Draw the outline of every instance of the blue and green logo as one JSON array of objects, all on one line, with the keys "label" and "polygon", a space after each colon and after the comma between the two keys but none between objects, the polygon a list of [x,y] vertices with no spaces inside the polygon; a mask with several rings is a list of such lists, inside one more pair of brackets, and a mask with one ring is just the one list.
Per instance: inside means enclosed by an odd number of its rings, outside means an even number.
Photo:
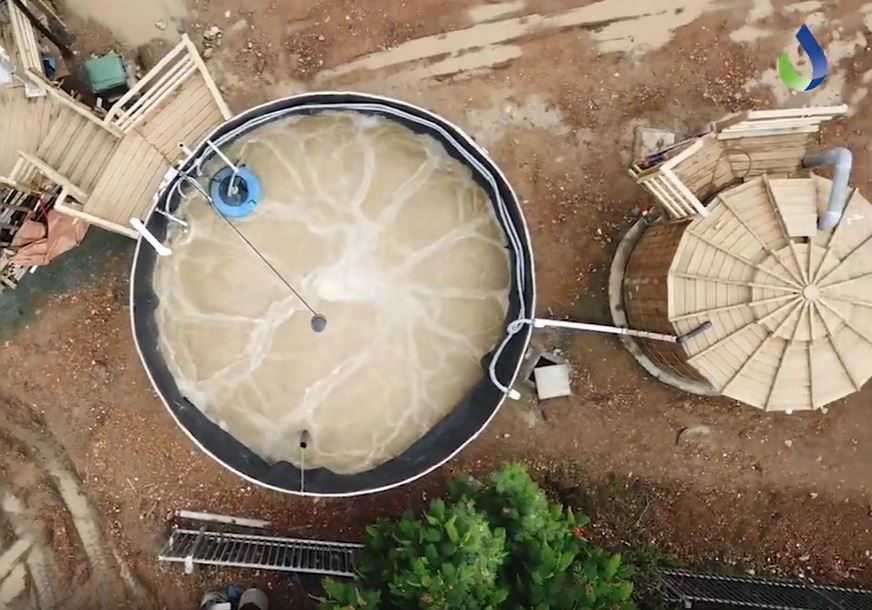
[{"label": "blue and green logo", "polygon": [[828,63],[825,55],[821,47],[807,26],[803,25],[796,34],[797,41],[810,60],[812,68],[812,78],[799,74],[793,66],[787,53],[785,53],[779,57],[777,67],[780,78],[789,88],[800,91],[809,91],[819,86],[825,80],[828,70]]}]

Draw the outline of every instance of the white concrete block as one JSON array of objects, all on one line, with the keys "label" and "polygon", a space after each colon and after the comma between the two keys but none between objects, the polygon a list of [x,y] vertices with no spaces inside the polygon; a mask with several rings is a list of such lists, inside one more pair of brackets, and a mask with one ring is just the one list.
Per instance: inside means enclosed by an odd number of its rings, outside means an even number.
[{"label": "white concrete block", "polygon": [[538,395],[540,400],[571,395],[569,369],[568,365],[564,364],[555,364],[555,365],[539,367],[534,370],[534,376]]}]

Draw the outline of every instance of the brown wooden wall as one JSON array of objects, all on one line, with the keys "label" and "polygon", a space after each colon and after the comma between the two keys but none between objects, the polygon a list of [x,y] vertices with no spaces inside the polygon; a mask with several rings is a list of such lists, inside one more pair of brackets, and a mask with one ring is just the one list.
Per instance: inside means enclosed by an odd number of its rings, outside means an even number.
[{"label": "brown wooden wall", "polygon": [[702,137],[703,146],[688,158],[675,165],[673,172],[696,196],[703,203],[727,186],[737,181],[726,152],[714,133]]},{"label": "brown wooden wall", "polygon": [[754,177],[763,174],[790,174],[802,168],[801,159],[816,147],[817,133],[796,133],[767,136],[760,136],[721,140],[725,150],[734,175],[740,178]]},{"label": "brown wooden wall", "polygon": [[[625,310],[630,328],[674,335],[675,329],[669,320],[668,297],[668,273],[683,233],[690,224],[689,220],[675,221],[660,221],[648,227],[631,255],[626,268],[623,286]],[[697,381],[706,381],[689,363],[683,348],[675,344],[659,341],[639,341],[640,348],[659,366],[677,375]]]}]

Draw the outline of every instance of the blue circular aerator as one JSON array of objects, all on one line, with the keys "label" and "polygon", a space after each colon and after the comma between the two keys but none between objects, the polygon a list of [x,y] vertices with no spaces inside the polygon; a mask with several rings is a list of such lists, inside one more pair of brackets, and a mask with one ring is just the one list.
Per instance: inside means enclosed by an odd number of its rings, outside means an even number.
[{"label": "blue circular aerator", "polygon": [[210,193],[213,204],[222,215],[229,218],[243,218],[250,215],[259,203],[261,194],[259,180],[251,171],[241,166],[235,176],[233,168],[225,166],[211,180]]}]

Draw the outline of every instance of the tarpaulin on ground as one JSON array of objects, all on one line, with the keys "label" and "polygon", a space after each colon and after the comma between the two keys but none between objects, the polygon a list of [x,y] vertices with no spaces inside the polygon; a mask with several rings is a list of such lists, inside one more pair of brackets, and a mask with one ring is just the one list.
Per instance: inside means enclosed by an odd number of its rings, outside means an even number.
[{"label": "tarpaulin on ground", "polygon": [[47,215],[47,226],[32,220],[25,221],[15,235],[12,241],[12,246],[19,248],[10,260],[17,265],[26,266],[38,266],[45,265],[62,254],[74,248],[83,240],[89,225],[84,221],[50,210]]}]

